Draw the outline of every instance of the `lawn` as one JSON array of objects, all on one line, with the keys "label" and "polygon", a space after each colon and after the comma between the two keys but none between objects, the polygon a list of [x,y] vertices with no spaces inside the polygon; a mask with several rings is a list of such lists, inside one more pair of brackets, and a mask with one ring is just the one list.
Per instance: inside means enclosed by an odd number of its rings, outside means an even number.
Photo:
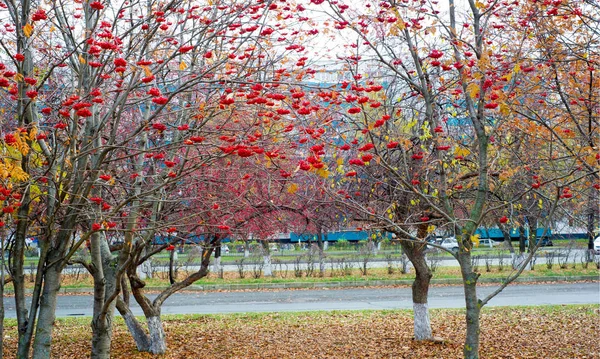
[{"label": "lawn", "polygon": [[[355,267],[347,273],[343,273],[339,270],[331,270],[329,264],[323,277],[320,277],[317,268],[312,276],[306,276],[305,270],[301,277],[297,277],[290,266],[287,271],[275,270],[273,277],[264,277],[254,278],[251,270],[247,271],[245,278],[241,278],[237,272],[224,272],[222,279],[215,273],[211,273],[206,277],[196,282],[197,285],[226,285],[249,284],[284,283],[290,282],[299,283],[344,282],[361,282],[387,280],[414,280],[414,270],[403,275],[395,265],[391,271],[387,268],[369,268],[366,277],[359,269]],[[600,278],[600,272],[596,267],[595,263],[590,263],[585,269],[581,263],[570,264],[562,270],[556,263],[550,270],[542,261],[537,264],[534,270],[527,270],[522,273],[521,278],[536,277],[594,276]],[[64,275],[61,288],[84,288],[93,286],[92,277],[82,272],[78,275]],[[482,278],[493,278],[502,279],[507,277],[512,272],[507,262],[502,269],[498,266],[491,266],[488,272],[484,263],[479,263],[479,270]],[[460,267],[438,267],[433,274],[433,279],[461,279]],[[147,286],[156,287],[168,285],[167,273],[157,273],[155,278],[146,279]],[[185,272],[180,270],[179,279],[183,278]],[[12,291],[12,284],[8,283],[6,289]],[[28,287],[33,287],[33,282],[27,282]]]},{"label": "lawn", "polygon": [[[444,340],[440,343],[420,343],[412,340],[412,319],[410,311],[388,311],[321,312],[174,316],[164,317],[169,349],[168,354],[159,358],[403,358],[461,358],[465,327],[463,310],[431,310],[434,335]],[[600,354],[600,343],[595,339],[600,328],[598,306],[563,306],[485,308],[482,314],[481,349],[482,358],[598,358]],[[58,319],[55,324],[55,339],[52,358],[83,358],[89,356],[90,340],[89,318]],[[112,358],[153,358],[151,355],[138,353],[122,321],[117,318]],[[13,358],[16,344],[16,326],[14,321],[7,321],[6,358]]]}]

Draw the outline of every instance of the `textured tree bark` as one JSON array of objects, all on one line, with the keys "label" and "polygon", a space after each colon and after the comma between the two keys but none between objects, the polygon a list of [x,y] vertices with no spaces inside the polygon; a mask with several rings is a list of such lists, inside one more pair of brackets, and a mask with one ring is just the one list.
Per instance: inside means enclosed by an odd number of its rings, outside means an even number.
[{"label": "textured tree bark", "polygon": [[217,257],[216,256],[213,265],[213,272],[217,274],[221,279],[223,270],[220,256]]},{"label": "textured tree bark", "polygon": [[526,240],[525,228],[521,225],[520,227],[519,225],[519,253],[523,254],[526,250],[525,246]]},{"label": "textured tree bark", "polygon": [[414,335],[416,340],[432,340],[432,333],[428,308],[428,290],[432,274],[426,262],[425,255],[426,244],[403,241],[401,245],[404,251],[411,262],[415,270],[415,279],[412,285],[412,294],[414,314]]},{"label": "textured tree bark", "polygon": [[213,265],[213,272],[219,276],[219,278],[223,278],[223,269],[221,263],[221,246],[219,246],[215,248],[214,253],[214,257],[215,257]]},{"label": "textured tree bark", "polygon": [[[598,205],[598,191],[594,188],[590,186],[588,189],[590,191],[587,199],[588,201],[588,208],[586,228],[588,239],[588,249],[586,253],[586,260],[589,262],[593,262],[595,257],[594,252],[594,245],[595,235],[599,235],[595,232],[596,228]],[[598,174],[589,174],[593,181],[598,181]],[[591,118],[590,121],[590,134],[591,132],[591,127]],[[590,140],[594,137],[590,136]]]},{"label": "textured tree bark", "polygon": [[320,278],[325,276],[325,271],[324,250],[324,244],[323,237],[324,237],[322,228],[320,226],[317,231],[317,240],[318,250],[319,270],[319,274]]},{"label": "textured tree bark", "polygon": [[40,300],[39,315],[37,323],[35,338],[33,345],[33,359],[49,359],[51,356],[51,347],[53,326],[55,319],[55,311],[58,293],[60,288],[60,284],[61,276],[60,269],[55,266],[48,269],[45,276],[42,295]]},{"label": "textured tree bark", "polygon": [[272,266],[271,255],[270,251],[269,242],[265,240],[261,241],[260,241],[264,255],[263,253],[263,275],[266,277],[271,277],[272,275]]},{"label": "textured tree bark", "polygon": [[175,283],[176,279],[176,277],[174,271],[174,257],[175,249],[174,249],[170,251],[169,252],[169,278],[170,284],[171,284]]},{"label": "textured tree bark", "polygon": [[480,329],[480,319],[481,303],[478,301],[476,288],[479,275],[472,270],[471,261],[471,257],[469,252],[461,252],[458,257],[461,267],[461,274],[463,278],[463,284],[465,296],[466,310],[466,323],[467,329],[465,342],[463,348],[463,354],[465,359],[479,359]]},{"label": "textured tree bark", "polygon": [[94,312],[92,320],[92,348],[91,357],[94,359],[109,359],[113,330],[112,326],[114,316],[115,300],[106,305],[107,301],[111,300],[110,296],[114,293],[117,287],[117,271],[107,242],[103,239],[99,233],[94,233],[91,238],[91,245],[92,263],[94,266]]},{"label": "textured tree bark", "polygon": [[[29,322],[29,314],[26,306],[25,283],[25,279],[23,267],[24,259],[25,240],[27,229],[27,213],[29,206],[29,191],[26,190],[23,201],[24,205],[20,206],[18,212],[17,211],[19,220],[17,224],[14,243],[11,254],[12,258],[10,262],[13,282],[16,311],[18,327],[18,338],[17,358],[28,358],[33,337],[33,327],[34,323]],[[38,272],[37,277],[43,274]],[[39,294],[40,287],[36,288]],[[39,262],[44,260],[40,257]]]},{"label": "textured tree bark", "polygon": [[141,352],[148,352],[150,349],[150,339],[139,322],[135,317],[125,302],[121,298],[120,297],[117,301],[116,306],[125,322],[126,325],[133,338],[137,348]]},{"label": "textured tree bark", "polygon": [[[3,354],[4,322],[5,312],[4,303],[4,287],[5,283],[4,268],[5,263],[4,262],[4,243],[3,239],[0,243],[0,299],[0,316],[0,359],[4,358]],[[1,232],[0,235],[4,235]]]},{"label": "textured tree bark", "polygon": [[112,315],[105,320],[100,320],[96,319],[92,320],[92,345],[91,358],[96,359],[110,359],[110,350],[112,338]]},{"label": "textured tree bark", "polygon": [[269,277],[273,276],[272,275],[272,266],[271,257],[270,253],[263,256],[263,264],[264,262],[263,272],[264,276]]},{"label": "textured tree bark", "polygon": [[415,340],[428,340],[432,339],[432,333],[429,314],[428,305],[427,303],[419,303],[413,302],[414,322],[414,334]]},{"label": "textured tree bark", "polygon": [[480,314],[480,310],[476,294],[476,283],[471,284],[465,284],[466,315],[467,329],[466,338],[463,351],[465,359],[479,359],[479,347],[480,325],[479,319]]},{"label": "textured tree bark", "polygon": [[167,349],[165,332],[162,323],[161,319],[159,315],[155,316],[147,317],[147,322],[149,333],[150,341],[150,345],[149,352],[153,354],[164,354]]}]

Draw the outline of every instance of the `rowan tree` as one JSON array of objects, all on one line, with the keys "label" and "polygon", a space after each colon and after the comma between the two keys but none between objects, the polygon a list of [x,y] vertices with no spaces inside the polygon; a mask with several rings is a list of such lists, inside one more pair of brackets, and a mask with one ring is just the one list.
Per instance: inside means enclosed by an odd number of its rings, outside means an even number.
[{"label": "rowan tree", "polygon": [[[190,174],[199,166],[212,164],[233,153],[221,150],[218,136],[235,117],[230,110],[236,101],[233,91],[282,74],[266,71],[283,51],[296,51],[298,46],[265,55],[266,43],[284,29],[275,19],[290,12],[289,8],[279,8],[268,2],[192,4],[178,2],[113,4],[95,1],[75,4],[46,4],[26,2],[5,2],[3,13],[7,21],[2,45],[10,58],[4,64],[1,87],[8,88],[6,107],[15,119],[6,125],[5,143],[10,147],[19,146],[20,158],[10,159],[13,164],[12,177],[28,180],[19,185],[22,206],[13,208],[16,224],[10,267],[15,286],[19,332],[18,357],[27,357],[35,329],[34,357],[49,357],[55,306],[62,271],[79,248],[90,238],[91,263],[84,263],[91,269],[95,282],[92,357],[109,356],[112,309],[121,289],[121,278],[139,258],[133,248],[148,238],[138,234],[169,228],[168,204],[180,178]],[[25,239],[31,233],[32,225],[39,225],[41,254],[30,311],[25,306],[23,258]],[[104,232],[121,232],[124,243],[115,259],[111,256]],[[273,106],[278,99],[267,100],[254,89],[243,95],[255,104]],[[273,28],[263,22],[270,11],[273,15]],[[176,284],[168,290],[175,291],[194,280]],[[159,343],[148,349],[157,352],[165,349]],[[202,145],[204,130],[212,140]],[[9,164],[9,157],[3,156],[3,164]],[[80,239],[70,241],[77,232]],[[284,38],[281,42],[294,43]]]},{"label": "rowan tree", "polygon": [[[531,17],[532,8],[539,17],[573,19],[577,12],[558,13],[571,5],[529,2],[522,4],[495,2],[484,3],[471,1],[463,8],[449,0],[449,12],[444,14],[430,4],[389,2],[361,5],[331,4],[336,28],[355,34],[356,41],[349,44],[347,58],[352,64],[345,69],[352,74],[352,80],[341,85],[347,89],[346,101],[352,105],[344,111],[345,122],[356,131],[342,150],[358,151],[345,163],[353,167],[345,176],[356,181],[354,193],[343,193],[347,200],[374,222],[400,232],[407,238],[422,239],[429,224],[439,224],[458,237],[460,249],[455,255],[461,267],[464,282],[467,313],[467,334],[464,349],[464,357],[477,358],[479,349],[479,316],[481,307],[519,275],[533,255],[533,251],[506,283],[486,298],[478,299],[476,288],[478,275],[471,265],[472,237],[480,223],[487,221],[508,222],[507,216],[493,217],[526,199],[541,195],[545,214],[543,227],[547,227],[558,207],[573,197],[571,182],[576,184],[582,177],[575,174],[573,165],[583,158],[575,151],[567,158],[561,158],[568,150],[561,148],[558,153],[544,130],[534,142],[544,141],[544,147],[535,152],[540,154],[544,169],[527,170],[526,157],[514,143],[514,137],[523,142],[524,131],[539,125],[549,128],[555,140],[568,142],[568,131],[555,131],[561,125],[550,118],[550,107],[536,106],[530,108],[535,115],[517,119],[513,105],[532,105],[528,97],[548,96],[552,86],[539,79],[534,84],[537,93],[532,93],[520,78],[524,67],[529,74],[529,65],[519,54],[520,50],[535,52],[540,48],[528,43],[528,33],[519,28],[519,22]],[[361,94],[372,85],[374,70],[385,66],[383,81],[387,83],[403,81],[404,96],[394,92],[383,106],[374,103],[376,98]],[[527,183],[508,195],[503,192],[510,180],[518,184],[515,174],[523,170],[532,174]],[[402,209],[399,218],[416,220],[404,222],[404,229],[394,218],[394,212],[400,205]],[[543,177],[545,195],[540,191],[534,176]],[[373,108],[389,108],[385,114],[373,116]],[[414,236],[415,229],[424,227],[422,236]],[[401,204],[389,201],[390,192]],[[519,121],[525,123],[524,127],[517,126]]]}]

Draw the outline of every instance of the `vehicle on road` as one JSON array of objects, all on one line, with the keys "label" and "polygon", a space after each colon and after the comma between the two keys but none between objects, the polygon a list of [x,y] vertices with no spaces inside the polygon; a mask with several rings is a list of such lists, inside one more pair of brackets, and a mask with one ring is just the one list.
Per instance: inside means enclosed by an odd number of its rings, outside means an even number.
[{"label": "vehicle on road", "polygon": [[[437,244],[438,242],[435,237],[430,237],[432,238],[427,238],[426,240],[428,244]],[[436,248],[435,247],[428,245],[427,248],[432,249]]]},{"label": "vehicle on road", "polygon": [[458,251],[459,247],[458,243],[455,237],[449,237],[444,239],[438,244],[442,247],[449,250],[454,251]]},{"label": "vehicle on road", "polygon": [[491,239],[487,238],[482,238],[484,239],[479,239],[479,247],[487,247],[491,248],[498,245],[499,243]]},{"label": "vehicle on road", "polygon": [[600,255],[600,235],[596,237],[594,241],[594,251],[596,255]]}]

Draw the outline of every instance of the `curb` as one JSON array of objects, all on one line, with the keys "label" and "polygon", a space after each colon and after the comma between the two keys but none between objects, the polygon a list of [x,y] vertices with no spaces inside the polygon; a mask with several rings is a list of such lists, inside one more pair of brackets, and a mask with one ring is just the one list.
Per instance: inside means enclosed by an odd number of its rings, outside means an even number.
[{"label": "curb", "polygon": [[[334,288],[345,288],[368,287],[385,286],[412,285],[413,279],[409,280],[381,280],[347,281],[309,282],[258,283],[256,284],[220,284],[192,285],[182,290],[188,292],[218,291],[221,290],[252,290],[275,289],[311,289]],[[519,277],[513,282],[520,283],[563,282],[588,281],[600,281],[600,276],[589,275],[587,276],[559,276],[537,277]],[[64,294],[90,293],[93,292],[93,288],[89,287],[83,288],[61,288],[59,293]],[[430,284],[455,285],[462,285],[462,280],[458,278],[452,278],[450,279],[432,279]],[[480,278],[478,283],[504,283],[504,278]],[[167,288],[162,286],[144,288],[149,291],[161,291]],[[13,294],[13,291],[5,291],[5,294]],[[29,289],[25,292],[29,294],[33,291]]]}]

